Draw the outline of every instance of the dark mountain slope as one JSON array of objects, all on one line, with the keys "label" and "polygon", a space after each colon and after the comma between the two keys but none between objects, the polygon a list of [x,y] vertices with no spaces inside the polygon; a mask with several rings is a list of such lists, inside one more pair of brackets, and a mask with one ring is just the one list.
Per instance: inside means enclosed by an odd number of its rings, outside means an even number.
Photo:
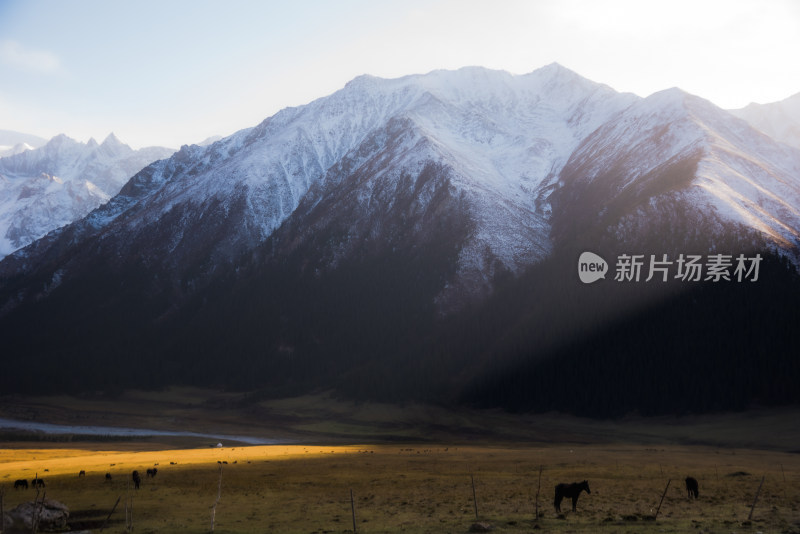
[{"label": "dark mountain slope", "polygon": [[[642,100],[618,94],[554,65],[521,78],[476,68],[389,81],[360,77],[332,96],[282,112],[257,126],[207,147],[189,147],[135,175],[114,199],[81,221],[53,233],[0,263],[0,334],[8,363],[0,381],[5,391],[79,391],[188,384],[243,389],[256,398],[331,389],[350,399],[456,401],[509,409],[562,409],[593,415],[614,415],[633,410],[657,413],[738,408],[753,402],[787,403],[800,400],[784,385],[797,378],[792,334],[797,317],[797,273],[780,256],[797,259],[800,152],[778,144],[705,101],[673,89]],[[678,254],[762,254],[761,277],[757,282],[690,282],[674,279]],[[615,282],[616,259],[623,254],[671,258],[671,281],[633,282]],[[607,279],[588,286],[578,281],[577,258],[586,249],[601,255],[611,264]],[[783,373],[771,394],[766,387],[774,372]],[[737,368],[715,372],[729,356]],[[712,384],[687,401],[704,381]]]},{"label": "dark mountain slope", "polygon": [[[788,260],[765,253],[758,282],[674,283],[668,288],[603,281],[588,287],[578,282],[543,301],[557,303],[556,317],[547,317],[532,305],[526,313],[510,313],[508,319],[517,321],[513,329],[504,329],[505,343],[492,347],[493,365],[485,365],[464,390],[460,400],[481,407],[499,407],[513,411],[562,411],[594,417],[617,416],[635,412],[644,415],[700,413],[743,409],[757,405],[782,405],[800,402],[795,385],[800,378],[796,325],[800,323],[800,313],[796,304],[800,295],[800,278]],[[509,301],[520,303],[519,293],[533,286],[540,275],[556,268],[558,260],[552,257],[495,297],[488,309],[507,310]],[[574,269],[574,259],[561,266]],[[553,328],[558,332],[540,332],[540,328]]]}]

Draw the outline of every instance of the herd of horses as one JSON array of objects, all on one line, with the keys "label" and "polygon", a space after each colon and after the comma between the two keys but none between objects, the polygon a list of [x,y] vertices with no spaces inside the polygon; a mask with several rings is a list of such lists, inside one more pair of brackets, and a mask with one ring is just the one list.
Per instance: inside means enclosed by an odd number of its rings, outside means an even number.
[{"label": "herd of horses", "polygon": [[[570,484],[562,483],[555,486],[554,506],[557,513],[561,513],[561,503],[564,498],[570,498],[572,501],[572,511],[575,512],[579,496],[584,491],[588,494],[592,494],[587,480],[584,481],[571,483]],[[686,489],[689,498],[699,499],[699,485],[697,480],[692,477],[686,477],[685,482]],[[134,488],[138,490],[141,483],[141,478],[138,471],[134,470],[131,475]],[[28,489],[28,482],[24,479],[14,481],[14,489]],[[45,487],[44,480],[37,476],[32,481],[32,487]],[[145,471],[148,478],[154,478],[158,472],[157,468],[150,468]],[[112,478],[110,473],[106,473],[105,477],[107,481]],[[85,477],[85,471],[81,470],[78,476]]]},{"label": "herd of horses", "polygon": [[[569,484],[564,483],[556,485],[555,490],[554,505],[556,512],[561,513],[561,503],[564,498],[571,498],[572,502],[572,512],[576,511],[576,507],[579,496],[584,491],[588,494],[592,494],[587,481],[585,480],[579,483],[576,482]],[[689,498],[699,499],[699,485],[697,479],[688,476],[685,480],[685,485]]]},{"label": "herd of horses", "polygon": [[[27,479],[19,479],[14,482],[14,490],[26,490],[30,487],[37,488],[45,488],[45,481],[37,475],[36,478],[32,479],[29,487]],[[135,490],[140,488],[141,479],[138,471],[134,470],[131,475]],[[149,478],[154,478],[158,471],[156,467],[146,469],[146,476]],[[105,475],[105,481],[112,481],[112,475],[108,471]],[[85,477],[86,473],[85,470],[81,470],[78,475],[79,478]]]},{"label": "herd of horses", "polygon": [[[23,489],[28,489],[29,487],[28,481],[25,479],[19,479],[14,482],[14,490]],[[45,481],[37,476],[37,477],[31,480],[30,486],[34,488],[45,488]]]}]

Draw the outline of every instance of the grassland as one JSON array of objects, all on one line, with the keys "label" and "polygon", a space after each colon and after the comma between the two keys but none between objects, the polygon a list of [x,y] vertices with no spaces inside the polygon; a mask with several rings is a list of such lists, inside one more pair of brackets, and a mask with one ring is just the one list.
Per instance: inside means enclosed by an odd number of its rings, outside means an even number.
[{"label": "grassland", "polygon": [[[292,533],[353,532],[351,490],[358,533],[466,533],[477,519],[492,525],[494,532],[712,533],[800,533],[800,465],[797,414],[789,410],[675,419],[578,420],[554,414],[535,416],[450,411],[440,407],[353,405],[321,396],[251,403],[243,410],[240,397],[228,394],[212,397],[197,391],[176,390],[160,394],[133,393],[126,397],[99,402],[82,399],[24,399],[0,404],[0,416],[36,417],[63,424],[109,424],[241,434],[270,432],[301,445],[213,447],[217,442],[183,438],[101,442],[3,442],[0,447],[0,480],[6,511],[35,496],[34,490],[13,490],[14,479],[44,477],[48,497],[63,502],[71,509],[71,527],[98,530],[119,498],[119,504],[103,532],[126,533],[126,517],[132,517],[134,533],[209,533],[215,500],[215,533]],[[576,513],[566,501],[559,516],[551,505],[555,483],[588,480],[593,493],[581,495]],[[157,466],[156,478],[144,478],[140,491],[130,489],[130,472]],[[700,481],[700,500],[688,500],[682,480],[689,474]],[[764,481],[752,519],[747,519],[762,477]],[[653,519],[668,480],[670,484],[657,517]]]},{"label": "grassland", "polygon": [[[353,531],[350,492],[354,495],[357,532],[467,532],[477,517],[501,532],[749,532],[800,532],[800,457],[794,454],[747,450],[676,446],[648,448],[625,445],[476,446],[450,445],[263,446],[142,451],[87,450],[97,443],[65,449],[5,448],[0,455],[0,485],[5,488],[5,509],[32,498],[33,491],[12,490],[13,480],[41,475],[47,482],[47,496],[65,503],[71,510],[74,528],[99,528],[119,496],[123,499],[103,532],[126,532],[124,503],[131,503],[134,532],[210,532],[213,502],[221,495],[215,514],[215,533],[297,533]],[[555,483],[588,479],[593,493],[581,496],[575,513],[565,501],[560,517],[553,509],[552,498]],[[131,470],[143,472],[157,464],[158,476],[144,479],[140,491],[130,489]],[[700,500],[688,501],[682,479],[689,474],[700,480]],[[762,476],[765,481],[751,521],[748,516]],[[667,481],[671,480],[657,520],[652,520]],[[538,522],[535,516],[540,465],[542,469]],[[103,479],[106,471],[113,475],[111,483]],[[471,481],[475,481],[475,502]]]}]

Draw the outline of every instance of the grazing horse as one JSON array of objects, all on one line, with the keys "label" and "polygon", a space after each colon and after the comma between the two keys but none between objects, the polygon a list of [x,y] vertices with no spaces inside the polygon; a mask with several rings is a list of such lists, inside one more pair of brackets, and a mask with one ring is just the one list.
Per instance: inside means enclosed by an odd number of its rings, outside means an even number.
[{"label": "grazing horse", "polygon": [[157,468],[148,468],[146,471],[146,476],[152,478],[153,478],[156,476],[157,472]]},{"label": "grazing horse", "polygon": [[24,489],[28,490],[28,484],[27,480],[23,479],[19,479],[14,482],[14,489],[16,490],[21,488]]},{"label": "grazing horse", "polygon": [[112,476],[111,473],[107,472],[105,475],[105,479],[106,481],[110,481],[112,480]]},{"label": "grazing horse", "polygon": [[134,488],[138,490],[141,482],[140,476],[138,472],[139,471],[134,470],[132,473],[132,479],[134,484]]},{"label": "grazing horse", "polygon": [[45,487],[45,483],[43,479],[37,477],[32,480],[31,483],[34,488],[41,487],[41,488]]},{"label": "grazing horse", "polygon": [[685,483],[689,499],[693,497],[696,499],[699,498],[699,488],[698,481],[692,477],[688,477],[685,479]]},{"label": "grazing horse", "polygon": [[86,474],[85,470],[80,470],[79,475],[77,476],[81,477],[85,477],[86,475]]},{"label": "grazing horse", "polygon": [[566,483],[558,484],[555,488],[555,492],[554,505],[557,512],[561,513],[560,505],[563,498],[569,496],[572,500],[572,510],[576,512],[576,506],[580,493],[585,490],[589,495],[591,492],[588,483],[585,479],[584,482],[567,484]]}]

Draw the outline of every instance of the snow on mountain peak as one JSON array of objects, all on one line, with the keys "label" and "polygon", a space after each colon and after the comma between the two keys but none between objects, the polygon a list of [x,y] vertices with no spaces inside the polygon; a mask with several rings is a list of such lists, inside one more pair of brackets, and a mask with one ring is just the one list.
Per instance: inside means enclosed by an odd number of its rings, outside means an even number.
[{"label": "snow on mountain peak", "polygon": [[113,146],[127,146],[119,140],[117,136],[112,132],[108,134],[108,135],[102,143],[102,145]]},{"label": "snow on mountain peak", "polygon": [[115,195],[127,179],[153,160],[171,154],[167,148],[135,152],[112,134],[99,146],[93,138],[85,145],[61,133],[40,148],[0,159],[0,223],[0,258],[27,244],[54,229],[80,218]]},{"label": "snow on mountain peak", "polygon": [[760,104],[752,103],[744,108],[730,111],[734,115],[745,120],[756,129],[777,140],[800,150],[800,92],[781,101],[767,104]]},{"label": "snow on mountain peak", "polygon": [[25,142],[21,142],[11,146],[4,146],[0,145],[0,157],[4,157],[11,156],[22,153],[29,150],[33,150],[35,148],[29,144]]},{"label": "snow on mountain peak", "polygon": [[[336,178],[331,170],[346,158],[350,167],[377,153],[388,139],[388,124],[416,130],[406,141],[392,146],[399,153],[381,156],[392,160],[393,172],[417,173],[428,160],[453,168],[452,182],[470,201],[478,226],[471,242],[464,250],[460,261],[464,270],[481,270],[490,253],[512,272],[546,254],[550,247],[546,222],[548,206],[543,193],[582,138],[636,99],[585,79],[558,65],[531,76],[473,67],[386,79],[366,75],[356,78],[332,94],[302,106],[284,109],[252,129],[244,130],[207,147],[183,147],[175,156],[133,179],[119,197],[92,218],[98,225],[113,225],[115,232],[140,234],[147,225],[149,234],[175,232],[161,252],[153,251],[153,261],[181,244],[187,256],[194,254],[184,231],[198,236],[214,232],[211,218],[197,213],[197,206],[215,206],[225,218],[241,220],[222,242],[210,246],[224,255],[251,247],[267,238],[293,213],[311,187]],[[168,219],[188,225],[194,220],[205,229],[184,230],[163,226]],[[371,161],[370,177],[382,177],[383,167]],[[207,251],[209,245],[195,244]]]},{"label": "snow on mountain peak", "polygon": [[377,86],[381,82],[385,79],[371,75],[367,74],[363,74],[354,78],[345,84],[345,89],[366,89]]},{"label": "snow on mountain peak", "polygon": [[[523,75],[477,67],[435,71],[392,79],[360,75],[335,92],[302,106],[283,109],[259,124],[206,146],[185,146],[168,160],[158,162],[132,178],[118,196],[92,215],[89,226],[123,236],[166,236],[148,245],[153,261],[181,262],[177,250],[187,258],[208,257],[210,262],[230,258],[264,241],[293,213],[310,190],[332,189],[353,173],[366,177],[357,198],[370,199],[371,182],[388,176],[415,175],[428,162],[448,168],[448,184],[464,198],[475,227],[459,258],[461,269],[491,277],[486,266],[500,264],[513,273],[550,252],[551,193],[564,183],[563,169],[571,161],[569,177],[579,187],[612,175],[621,160],[630,171],[614,178],[617,191],[643,180],[658,180],[657,168],[666,161],[694,161],[719,149],[719,154],[745,151],[738,142],[749,135],[713,104],[673,87],[643,99],[586,79],[556,62]],[[132,150],[110,134],[98,149]],[[709,172],[701,176],[708,183]]]},{"label": "snow on mountain peak", "polygon": [[62,133],[57,135],[52,138],[46,143],[45,147],[61,147],[66,145],[70,145],[79,144],[79,142],[71,138],[65,134]]},{"label": "snow on mountain peak", "polygon": [[[488,252],[513,271],[548,252],[547,219],[549,207],[544,192],[581,139],[636,98],[589,81],[556,64],[525,76],[478,67],[385,79],[361,75],[334,93],[302,106],[282,110],[253,128],[243,130],[206,147],[184,147],[170,159],[159,162],[133,178],[117,197],[93,214],[87,225],[96,230],[113,225],[115,232],[139,236],[145,227],[149,236],[167,232],[175,234],[152,251],[154,259],[182,244],[188,257],[194,254],[181,228],[190,224],[213,225],[189,231],[198,238],[219,231],[213,221],[241,220],[226,231],[226,238],[210,246],[228,257],[264,240],[295,210],[311,186],[324,181],[330,170],[347,156],[379,150],[369,142],[393,120],[419,130],[415,138],[432,149],[419,155],[454,168],[453,184],[470,198],[479,229],[462,256],[462,266],[480,268]],[[396,161],[410,166],[405,171],[416,173],[423,162],[410,152]],[[119,145],[111,135],[100,146]],[[527,234],[536,235],[535,243],[525,243]],[[396,150],[413,151],[413,147],[398,145]],[[196,244],[208,253],[209,245]],[[174,254],[169,261],[181,261]]]}]

